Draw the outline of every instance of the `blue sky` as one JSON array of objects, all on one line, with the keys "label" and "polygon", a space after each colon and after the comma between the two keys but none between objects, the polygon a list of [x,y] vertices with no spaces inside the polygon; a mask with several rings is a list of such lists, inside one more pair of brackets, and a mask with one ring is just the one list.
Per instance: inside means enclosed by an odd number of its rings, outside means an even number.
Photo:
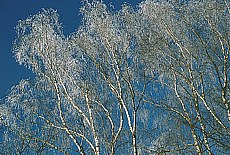
[{"label": "blue sky", "polygon": [[[0,99],[5,95],[7,91],[9,91],[12,86],[17,84],[22,79],[34,78],[32,72],[23,66],[21,66],[17,63],[13,57],[12,50],[12,43],[16,35],[14,27],[16,26],[18,20],[24,20],[30,15],[36,14],[38,12],[43,8],[52,8],[57,10],[60,16],[60,20],[64,26],[64,30],[65,36],[75,31],[75,29],[79,26],[81,18],[79,14],[79,8],[81,4],[81,0],[0,0],[0,60]],[[105,3],[108,4],[112,3],[115,7],[115,9],[119,9],[122,3],[126,2],[135,6],[143,0],[104,0]]]}]

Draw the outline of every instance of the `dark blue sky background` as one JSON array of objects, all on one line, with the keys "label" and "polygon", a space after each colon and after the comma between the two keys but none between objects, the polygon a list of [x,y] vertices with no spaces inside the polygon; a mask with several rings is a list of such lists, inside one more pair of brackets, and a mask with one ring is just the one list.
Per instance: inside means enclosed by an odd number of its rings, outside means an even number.
[{"label": "dark blue sky background", "polygon": [[[68,35],[76,30],[80,23],[81,17],[79,14],[79,8],[81,5],[81,0],[0,0],[0,99],[5,95],[7,91],[9,91],[12,86],[18,84],[21,79],[33,78],[32,72],[23,66],[20,66],[15,60],[12,53],[12,43],[16,35],[14,27],[16,26],[18,20],[24,20],[29,16],[38,13],[43,8],[52,8],[57,10],[60,16],[60,20],[64,26],[64,34]],[[126,2],[135,6],[143,0],[103,0],[107,4],[113,4],[115,7],[115,9],[120,9],[121,4]]]}]

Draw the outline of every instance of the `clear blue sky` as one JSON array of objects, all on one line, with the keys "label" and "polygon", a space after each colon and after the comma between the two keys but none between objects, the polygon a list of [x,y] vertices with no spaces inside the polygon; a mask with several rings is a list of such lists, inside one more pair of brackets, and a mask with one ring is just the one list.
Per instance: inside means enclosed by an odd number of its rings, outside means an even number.
[{"label": "clear blue sky", "polygon": [[[30,15],[36,14],[37,12],[41,11],[41,8],[52,8],[57,10],[60,16],[60,20],[64,26],[64,30],[65,36],[75,31],[79,24],[81,19],[79,15],[79,8],[81,4],[81,0],[0,0],[0,99],[5,95],[7,91],[9,91],[12,86],[17,84],[22,79],[33,78],[32,72],[23,66],[21,66],[17,63],[13,57],[12,50],[12,43],[16,35],[14,27],[16,26],[18,20],[24,20]],[[104,0],[105,3],[108,4],[112,3],[115,7],[115,9],[120,9],[121,4],[126,2],[135,6],[143,0]]]}]

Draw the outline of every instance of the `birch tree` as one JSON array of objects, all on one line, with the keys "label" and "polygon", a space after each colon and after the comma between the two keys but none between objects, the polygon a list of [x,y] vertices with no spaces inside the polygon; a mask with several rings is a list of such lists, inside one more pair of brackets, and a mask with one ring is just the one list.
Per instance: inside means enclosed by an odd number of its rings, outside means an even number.
[{"label": "birch tree", "polygon": [[[162,2],[157,3],[152,1],[146,1],[142,6],[142,14],[150,24],[148,30],[148,38],[144,41],[143,48],[146,55],[146,59],[152,58],[150,62],[155,60],[154,56],[156,51],[162,55],[159,63],[160,67],[160,74],[159,79],[160,83],[168,88],[168,98],[161,105],[178,115],[183,125],[182,127],[189,130],[183,133],[189,132],[193,140],[192,145],[188,143],[186,145],[193,146],[197,154],[203,154],[205,151],[208,154],[216,154],[216,152],[225,154],[224,150],[229,151],[229,83],[228,85],[229,76],[229,2],[225,1],[201,1],[203,2],[192,1],[177,3],[174,1],[168,3]],[[159,38],[160,46],[151,40],[151,35],[155,35]]]},{"label": "birch tree", "polygon": [[[50,153],[50,151],[59,152],[66,154],[77,152],[81,154],[114,154],[118,152],[138,154],[138,139],[137,132],[141,132],[142,128],[138,129],[139,123],[148,122],[150,117],[146,114],[152,109],[144,109],[143,107],[143,99],[149,92],[146,91],[154,76],[153,72],[149,72],[138,52],[137,48],[135,44],[135,39],[129,31],[129,25],[125,23],[126,18],[130,19],[132,14],[131,7],[126,6],[120,11],[114,13],[107,8],[104,3],[96,2],[90,3],[86,2],[81,9],[83,16],[83,24],[76,32],[67,37],[63,36],[62,27],[58,20],[58,16],[57,12],[51,9],[45,10],[23,21],[19,21],[17,28],[16,27],[18,37],[15,41],[14,47],[15,57],[20,64],[23,64],[34,72],[37,77],[33,80],[23,80],[19,85],[14,87],[10,93],[6,98],[6,103],[13,116],[10,118],[15,123],[5,123],[7,128],[4,147],[6,151],[15,148],[13,151],[19,154],[32,153]],[[18,138],[22,141],[9,145]],[[138,118],[138,113],[142,109],[142,116]],[[146,127],[151,129],[152,125]]]},{"label": "birch tree", "polygon": [[91,2],[84,1],[80,10],[82,17],[81,26],[73,33],[68,36],[64,35],[57,11],[50,9],[43,10],[37,14],[18,22],[16,29],[17,35],[13,48],[16,60],[21,64],[32,70],[35,75],[35,79],[25,79],[11,89],[9,93],[3,100],[0,116],[0,120],[4,127],[4,134],[2,148],[3,154],[61,154],[135,154],[224,154],[229,153],[230,124],[229,95],[229,2],[223,0],[217,1],[161,1],[145,0],[135,8],[125,3],[118,12],[100,2],[95,1]]}]

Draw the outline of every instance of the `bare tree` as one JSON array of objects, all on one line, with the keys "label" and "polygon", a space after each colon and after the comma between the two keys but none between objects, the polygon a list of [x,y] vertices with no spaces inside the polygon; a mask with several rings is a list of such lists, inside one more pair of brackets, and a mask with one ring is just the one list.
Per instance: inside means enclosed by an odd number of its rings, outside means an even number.
[{"label": "bare tree", "polygon": [[[146,1],[142,6],[142,14],[152,26],[148,28],[148,37],[144,40],[143,51],[146,55],[146,59],[152,58],[150,61],[156,60],[154,56],[156,52],[161,54],[159,65],[160,76],[159,81],[168,88],[168,99],[161,105],[169,110],[177,114],[185,126],[189,127],[189,131],[193,139],[193,145],[198,155],[206,152],[209,154],[215,154],[215,152],[229,151],[229,124],[229,104],[230,100],[228,79],[229,81],[229,23],[229,5],[227,1],[208,1],[200,2],[192,1],[181,3],[177,3],[173,1],[167,4],[160,2]],[[151,36],[157,37],[160,44],[156,44],[155,39],[151,40]],[[191,145],[189,143],[185,145]]]},{"label": "bare tree", "polygon": [[[27,149],[35,152],[44,146],[52,149],[47,151],[55,150],[66,154],[70,154],[75,151],[81,154],[115,154],[115,152],[129,152],[134,154],[138,154],[138,136],[137,138],[138,114],[141,108],[143,111],[142,122],[148,121],[149,116],[145,114],[148,111],[142,108],[143,103],[143,99],[147,93],[146,91],[154,76],[148,71],[135,47],[135,40],[122,19],[129,12],[129,7],[126,5],[122,11],[115,13],[110,12],[104,4],[97,2],[86,3],[81,10],[83,14],[83,24],[77,32],[66,38],[62,33],[61,26],[58,22],[58,14],[53,10],[44,10],[36,15],[31,17],[24,21],[19,21],[17,28],[18,37],[15,41],[14,49],[17,60],[22,64],[33,70],[37,78],[33,81],[24,80],[12,90],[6,99],[9,109],[13,111],[13,120],[16,120],[15,125],[20,131],[15,130],[13,124],[5,124],[8,128],[7,133],[10,133],[11,128],[15,137],[19,137],[31,145]],[[16,148],[25,152],[24,142],[18,142]],[[17,119],[23,120],[17,123]]]},{"label": "bare tree", "polygon": [[59,22],[57,12],[51,9],[46,10],[17,23],[17,38],[14,44],[14,51],[17,61],[32,70],[36,78],[32,80],[23,80],[16,86],[12,88],[9,94],[5,97],[1,112],[1,122],[5,127],[3,146],[3,155],[12,152],[16,154],[45,154],[49,153],[74,154],[135,154],[213,154],[220,153],[225,154],[229,152],[230,145],[229,141],[230,135],[229,126],[230,118],[229,77],[229,5],[227,1],[205,1],[201,2],[193,1],[180,2],[174,1],[159,1],[145,0],[136,9],[124,4],[119,12],[107,7],[104,3],[95,1],[91,3],[84,1],[81,11],[83,17],[82,24],[75,33],[65,37],[62,31],[62,26]]}]

